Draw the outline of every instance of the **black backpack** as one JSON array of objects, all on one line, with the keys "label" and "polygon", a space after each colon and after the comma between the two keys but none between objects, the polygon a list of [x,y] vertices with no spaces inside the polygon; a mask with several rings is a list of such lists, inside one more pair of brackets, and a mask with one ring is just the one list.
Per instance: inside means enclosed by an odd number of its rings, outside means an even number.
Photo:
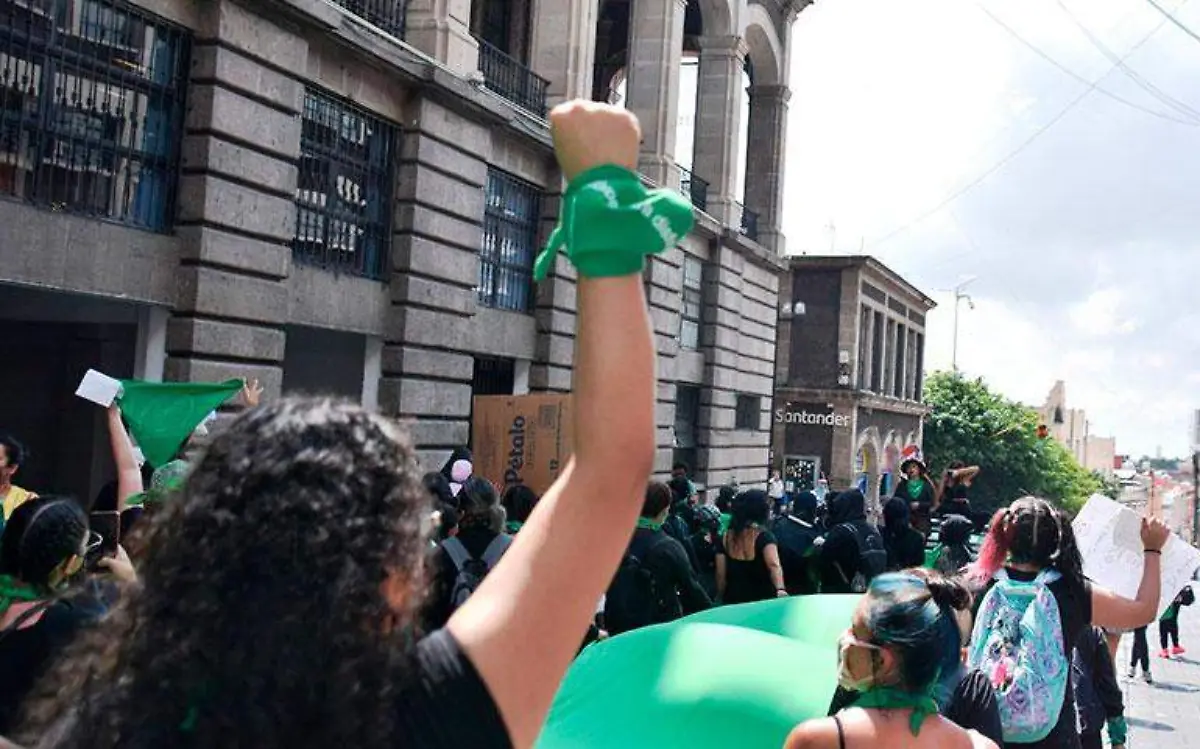
[{"label": "black backpack", "polygon": [[839,572],[854,593],[864,593],[873,579],[887,570],[888,555],[881,536],[877,530],[868,527],[864,530],[852,523],[845,523],[838,527],[845,528],[855,540],[859,553],[858,569],[851,575],[839,568]]},{"label": "black backpack", "polygon": [[[606,628],[614,635],[669,620],[679,607],[674,591],[662,590],[654,573],[645,563],[646,558],[660,544],[668,541],[669,537],[659,536],[642,549],[634,549],[632,545],[623,558],[606,595],[604,612]],[[673,598],[676,605],[670,605]]]}]

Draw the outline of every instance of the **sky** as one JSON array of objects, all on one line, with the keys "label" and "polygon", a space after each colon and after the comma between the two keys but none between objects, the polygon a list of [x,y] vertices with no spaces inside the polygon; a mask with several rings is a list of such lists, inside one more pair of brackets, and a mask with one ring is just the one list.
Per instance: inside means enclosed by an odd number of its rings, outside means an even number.
[{"label": "sky", "polygon": [[[1192,414],[1200,400],[1200,245],[1200,42],[1171,25],[1144,0],[847,0],[822,0],[802,12],[794,29],[784,226],[790,253],[873,254],[940,303],[928,321],[927,369],[950,369],[955,285],[966,280],[974,308],[961,304],[958,367],[1014,399],[1040,406],[1056,380],[1066,381],[1068,406],[1086,409],[1093,434],[1116,436],[1118,453],[1182,455],[1189,449]],[[1200,35],[1200,0],[1158,0]]]}]

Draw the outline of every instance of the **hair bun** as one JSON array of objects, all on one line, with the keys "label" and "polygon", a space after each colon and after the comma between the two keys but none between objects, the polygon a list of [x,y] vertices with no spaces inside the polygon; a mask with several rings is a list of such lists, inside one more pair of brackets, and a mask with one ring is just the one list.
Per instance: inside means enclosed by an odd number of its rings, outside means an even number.
[{"label": "hair bun", "polygon": [[971,598],[970,594],[966,587],[957,580],[932,576],[927,582],[933,601],[942,607],[960,611],[965,610],[970,606]]}]

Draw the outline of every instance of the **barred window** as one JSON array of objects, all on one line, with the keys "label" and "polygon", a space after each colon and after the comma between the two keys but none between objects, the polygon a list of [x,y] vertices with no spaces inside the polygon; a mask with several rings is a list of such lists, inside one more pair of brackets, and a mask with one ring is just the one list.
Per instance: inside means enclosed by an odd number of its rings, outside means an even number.
[{"label": "barred window", "polygon": [[293,246],[295,261],[380,280],[386,277],[392,230],[393,154],[398,128],[365,110],[309,88],[305,93],[302,121],[301,152],[297,194],[297,228]]},{"label": "barred window", "polygon": [[482,247],[480,251],[480,277],[478,291],[479,303],[487,307],[522,312],[530,312],[534,300],[532,278],[533,265],[538,249],[538,223],[540,215],[542,190],[535,185],[495,168],[489,168],[485,197],[486,201]]},{"label": "barred window", "polygon": [[6,3],[0,18],[0,193],[57,211],[93,216],[162,233],[170,230],[174,216],[190,38],[189,32],[115,0],[23,0]]},{"label": "barred window", "polygon": [[702,285],[703,265],[701,261],[691,256],[685,256],[683,267],[683,284],[679,339],[681,347],[689,349],[698,349],[702,309]]},{"label": "barred window", "polygon": [[761,420],[761,397],[752,395],[737,395],[735,405],[735,430],[752,430],[756,431],[760,428]]}]

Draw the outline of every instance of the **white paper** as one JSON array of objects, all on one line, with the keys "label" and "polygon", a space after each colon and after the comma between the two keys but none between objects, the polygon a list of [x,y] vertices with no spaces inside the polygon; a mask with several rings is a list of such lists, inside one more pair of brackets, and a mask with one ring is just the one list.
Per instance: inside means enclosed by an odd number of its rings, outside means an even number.
[{"label": "white paper", "polygon": [[[1083,560],[1085,575],[1096,583],[1124,597],[1135,598],[1141,579],[1144,557],[1140,534],[1141,516],[1123,505],[1101,495],[1094,495],[1076,517],[1073,527]],[[1163,550],[1162,565],[1161,599],[1158,607],[1160,616],[1184,587],[1189,584],[1200,565],[1200,551],[1173,534]]]},{"label": "white paper", "polygon": [[90,368],[85,374],[75,394],[84,399],[106,408],[110,407],[123,391],[119,381]]}]

